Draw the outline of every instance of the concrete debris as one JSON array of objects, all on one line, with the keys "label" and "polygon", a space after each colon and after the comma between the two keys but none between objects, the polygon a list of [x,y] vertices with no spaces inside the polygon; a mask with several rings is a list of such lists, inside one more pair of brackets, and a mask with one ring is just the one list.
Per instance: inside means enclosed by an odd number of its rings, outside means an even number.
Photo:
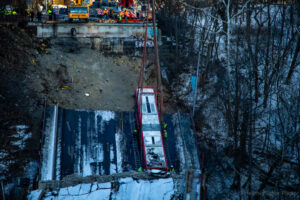
[{"label": "concrete debris", "polygon": [[[44,190],[46,194],[44,199],[74,199],[72,198],[81,199],[94,199],[91,197],[97,196],[98,198],[111,196],[111,199],[143,199],[146,195],[148,199],[172,199],[173,196],[177,196],[183,195],[182,191],[185,189],[185,183],[181,181],[183,180],[183,176],[174,175],[164,178],[156,178],[145,172],[127,172],[125,173],[115,174],[107,176],[99,176],[81,177],[74,175],[66,177],[61,181],[40,181],[39,186],[40,190]],[[110,198],[102,198],[106,200]],[[152,192],[155,191],[155,194]]]},{"label": "concrete debris", "polygon": [[31,191],[30,194],[27,195],[27,200],[41,200],[42,197],[44,193],[43,190],[33,190],[35,191]]},{"label": "concrete debris", "polygon": [[[44,199],[49,200],[54,198],[57,199],[71,200],[72,199],[88,199],[92,200],[97,199],[97,200],[102,199],[104,200],[109,199],[129,199],[134,200],[143,199],[143,197],[147,196],[149,200],[152,199],[171,199],[174,193],[174,185],[172,179],[160,179],[152,181],[138,181],[131,178],[125,178],[118,181],[119,182],[98,183],[96,182],[87,184],[83,184],[72,187],[62,188],[58,191],[58,196],[55,191],[53,195],[53,193],[48,193]],[[157,191],[154,194],[153,191]]]}]

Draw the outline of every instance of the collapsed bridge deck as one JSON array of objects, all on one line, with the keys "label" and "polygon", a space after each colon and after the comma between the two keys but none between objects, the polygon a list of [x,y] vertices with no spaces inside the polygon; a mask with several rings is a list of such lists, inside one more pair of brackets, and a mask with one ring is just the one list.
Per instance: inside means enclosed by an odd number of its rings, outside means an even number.
[{"label": "collapsed bridge deck", "polygon": [[[141,165],[140,157],[141,153],[135,145],[133,134],[136,124],[134,112],[93,111],[81,110],[71,110],[60,108],[56,106],[47,106],[45,116],[45,126],[42,153],[40,180],[60,180],[67,175],[76,174],[81,176],[98,175],[106,175],[135,170]],[[173,165],[176,173],[183,173],[189,169],[199,169],[199,165],[196,148],[193,138],[193,133],[190,127],[189,115],[179,113],[174,114],[164,114],[164,120],[167,124],[168,137],[166,141],[166,151],[168,162]]]}]

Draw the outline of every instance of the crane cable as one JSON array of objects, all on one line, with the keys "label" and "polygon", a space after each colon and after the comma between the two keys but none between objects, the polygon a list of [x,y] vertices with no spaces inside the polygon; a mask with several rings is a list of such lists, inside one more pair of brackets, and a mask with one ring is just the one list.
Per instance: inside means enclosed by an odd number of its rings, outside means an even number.
[{"label": "crane cable", "polygon": [[147,41],[148,25],[148,20],[149,6],[149,2],[147,1],[146,20],[146,26],[144,38],[143,56],[142,61],[142,66],[140,72],[138,87],[141,88],[143,87],[144,77],[144,72],[145,64],[147,60],[147,51],[146,47]]},{"label": "crane cable", "polygon": [[[148,0],[147,1],[146,19],[146,25],[144,39],[143,55],[142,60],[142,65],[140,71],[138,86],[138,102],[141,102],[137,105],[139,106],[138,110],[141,111],[142,111],[142,94],[143,90],[144,76],[144,72],[145,66],[147,59],[147,43],[148,25],[148,20],[149,8],[149,4]],[[142,122],[142,112],[139,112],[139,120],[141,124]]]},{"label": "crane cable", "polygon": [[159,99],[160,100],[156,102],[159,102],[159,112],[161,124],[163,121],[163,108],[164,110],[163,103],[163,94],[161,80],[161,74],[159,60],[158,50],[157,41],[156,30],[156,26],[155,7],[154,0],[151,0],[152,6],[152,12],[153,30],[154,47],[155,57],[156,77],[157,82],[156,85],[156,89]]}]

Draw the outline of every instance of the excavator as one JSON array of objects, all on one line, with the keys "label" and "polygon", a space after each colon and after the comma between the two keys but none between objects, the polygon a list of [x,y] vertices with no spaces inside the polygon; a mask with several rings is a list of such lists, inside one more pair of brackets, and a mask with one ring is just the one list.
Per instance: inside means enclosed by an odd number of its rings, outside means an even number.
[{"label": "excavator", "polygon": [[70,1],[69,10],[69,19],[71,23],[74,19],[83,20],[87,22],[89,21],[89,8],[93,3],[93,1],[91,0],[72,0]]}]

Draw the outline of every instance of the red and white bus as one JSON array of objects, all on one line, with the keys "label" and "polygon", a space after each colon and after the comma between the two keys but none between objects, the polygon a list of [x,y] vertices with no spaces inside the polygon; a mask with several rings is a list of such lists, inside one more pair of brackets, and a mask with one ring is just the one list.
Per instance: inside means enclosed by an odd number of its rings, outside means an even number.
[{"label": "red and white bus", "polygon": [[141,88],[136,89],[136,95],[137,107],[138,115],[139,131],[144,160],[145,164],[145,168],[148,170],[155,170],[153,169],[167,171],[168,169],[164,145],[163,140],[163,136],[161,122],[159,117],[159,113],[156,99],[157,95],[153,87],[144,87],[143,89]]}]

